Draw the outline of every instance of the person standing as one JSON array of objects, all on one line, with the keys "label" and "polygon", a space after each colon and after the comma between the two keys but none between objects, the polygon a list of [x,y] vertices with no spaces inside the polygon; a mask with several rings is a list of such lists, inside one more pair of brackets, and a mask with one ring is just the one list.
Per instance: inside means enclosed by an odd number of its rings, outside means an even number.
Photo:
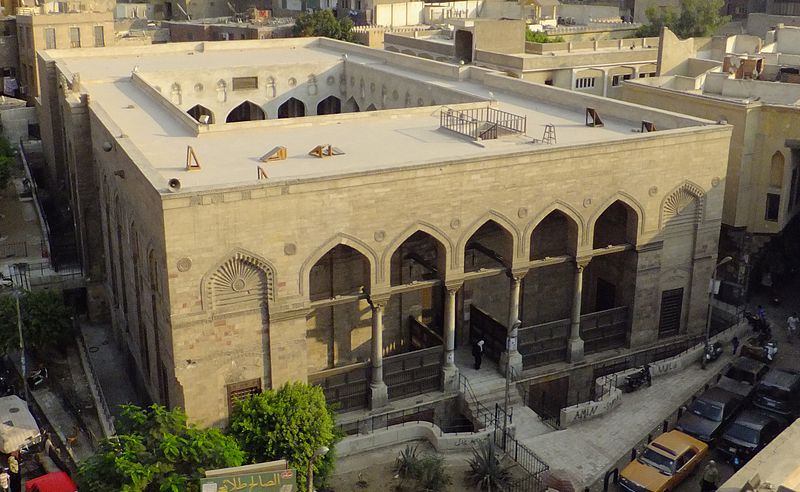
[{"label": "person standing", "polygon": [[11,492],[21,492],[21,477],[20,475],[18,458],[19,452],[15,451],[9,456],[8,461],[8,465],[10,476],[10,484]]},{"label": "person standing", "polygon": [[715,462],[711,459],[704,469],[701,484],[701,492],[711,492],[717,490],[720,477],[720,475]]},{"label": "person standing", "polygon": [[10,492],[10,475],[4,467],[0,473],[0,491],[5,492]]},{"label": "person standing", "polygon": [[731,341],[733,351],[732,349],[733,356],[737,354],[737,350],[739,345],[739,341],[738,337],[734,336]]},{"label": "person standing", "polygon": [[787,320],[789,340],[791,343],[792,338],[796,335],[800,326],[800,318],[798,318],[797,312],[793,312],[791,316]]},{"label": "person standing", "polygon": [[485,340],[481,339],[473,346],[472,354],[474,358],[474,369],[479,370],[481,366],[482,360],[484,341]]}]

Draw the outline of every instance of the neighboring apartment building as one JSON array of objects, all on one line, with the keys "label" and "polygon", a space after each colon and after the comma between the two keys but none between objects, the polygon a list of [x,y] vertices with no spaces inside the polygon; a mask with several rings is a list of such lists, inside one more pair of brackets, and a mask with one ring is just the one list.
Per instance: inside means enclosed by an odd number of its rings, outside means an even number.
[{"label": "neighboring apartment building", "polygon": [[[724,121],[735,126],[725,184],[725,202],[722,219],[721,254],[730,254],[739,260],[739,268],[731,269],[728,279],[743,287],[749,278],[768,286],[782,276],[785,267],[777,257],[765,258],[760,249],[772,238],[781,234],[800,211],[800,117],[800,28],[780,27],[768,34],[765,45],[758,37],[742,35],[725,38],[679,40],[668,30],[662,34],[659,62],[659,77],[625,83],[622,97],[627,101],[671,110],[717,121]],[[734,298],[742,298],[742,290],[733,286],[738,292],[729,293]]]},{"label": "neighboring apartment building", "polygon": [[[517,374],[547,384],[557,374],[565,406],[595,385],[594,369],[626,351],[658,346],[662,354],[705,332],[707,284],[715,263],[731,127],[713,122],[526,82],[480,67],[449,65],[322,38],[284,40],[182,43],[146,47],[40,51],[43,109],[43,140],[49,165],[70,179],[93,319],[111,318],[113,337],[128,352],[132,378],[142,380],[151,399],[185,408],[192,421],[223,426],[236,399],[295,379],[322,385],[328,399],[345,410],[380,409],[404,399],[456,402],[459,367],[477,338],[484,338],[489,361],[503,358],[506,329],[517,318],[523,325],[508,357]],[[532,405],[544,400],[539,392],[531,392]],[[659,131],[639,132],[645,122]]]},{"label": "neighboring apartment building", "polygon": [[88,48],[101,47],[114,44],[114,21],[112,12],[73,12],[68,13],[34,14],[18,14],[16,18],[19,55],[19,81],[24,97],[34,98],[39,95],[38,67],[36,54],[38,50]]},{"label": "neighboring apartment building", "polygon": [[264,19],[260,21],[253,19],[238,21],[229,17],[223,18],[205,19],[194,21],[173,21],[165,22],[161,24],[169,30],[171,42],[204,41],[241,40],[284,38],[293,36],[294,22],[291,18]]},{"label": "neighboring apartment building", "polygon": [[17,94],[18,87],[17,77],[19,64],[19,56],[18,52],[16,22],[14,17],[5,17],[0,19],[0,72],[3,78],[3,94],[13,96]]},{"label": "neighboring apartment building", "polygon": [[513,77],[570,90],[603,96],[620,98],[622,81],[655,76],[658,51],[658,38],[641,38],[550,43],[535,43],[525,42],[525,25],[523,21],[478,19],[474,20],[455,21],[454,31],[434,30],[384,34],[384,50],[445,62],[471,61],[474,65],[501,71]]}]

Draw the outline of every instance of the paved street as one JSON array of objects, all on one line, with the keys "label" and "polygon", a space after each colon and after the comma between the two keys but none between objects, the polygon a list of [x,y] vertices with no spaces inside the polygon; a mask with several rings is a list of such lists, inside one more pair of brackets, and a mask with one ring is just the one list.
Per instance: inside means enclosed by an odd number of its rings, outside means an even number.
[{"label": "paved street", "polygon": [[[770,305],[766,296],[762,294],[755,294],[748,306],[753,313],[759,304],[764,305],[771,324],[773,336],[778,342],[779,350],[777,358],[771,366],[777,368],[781,367],[786,368],[800,369],[800,340],[796,339],[790,343],[787,339],[786,320],[793,311],[800,311],[800,279],[795,279],[792,284],[783,289],[781,306],[774,306]],[[698,472],[694,473],[690,479],[679,487],[675,492],[695,492],[700,490],[700,483],[703,468],[709,459],[714,459],[719,466],[722,483],[735,473],[733,467],[724,462],[724,460],[717,452],[713,452],[700,466]]]}]

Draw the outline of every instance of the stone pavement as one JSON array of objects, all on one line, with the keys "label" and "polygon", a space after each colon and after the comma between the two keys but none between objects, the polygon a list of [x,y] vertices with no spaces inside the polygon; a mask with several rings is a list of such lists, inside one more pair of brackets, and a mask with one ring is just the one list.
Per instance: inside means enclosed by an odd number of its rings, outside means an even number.
[{"label": "stone pavement", "polygon": [[610,469],[649,433],[667,419],[685,402],[707,383],[714,381],[716,375],[732,357],[728,352],[719,360],[710,365],[708,370],[701,370],[699,362],[684,370],[654,379],[652,386],[643,388],[636,392],[622,395],[622,404],[607,415],[575,424],[566,429],[533,436],[526,436],[523,425],[518,425],[518,440],[527,446],[553,469],[567,469],[581,484],[576,489],[590,486]]},{"label": "stone pavement", "polygon": [[95,325],[81,322],[81,330],[83,337],[86,342],[89,361],[100,385],[110,412],[115,419],[120,417],[120,405],[129,404],[143,405],[143,403],[138,396],[126,372],[125,356],[114,343],[109,332],[111,328],[106,325]]}]

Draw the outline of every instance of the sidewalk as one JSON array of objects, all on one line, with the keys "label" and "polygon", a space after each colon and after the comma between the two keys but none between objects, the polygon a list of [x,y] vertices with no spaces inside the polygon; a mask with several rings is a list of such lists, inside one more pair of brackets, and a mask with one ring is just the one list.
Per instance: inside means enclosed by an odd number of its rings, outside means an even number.
[{"label": "sidewalk", "polygon": [[110,336],[110,327],[106,325],[94,325],[82,322],[80,327],[83,337],[86,342],[89,362],[101,388],[110,412],[115,419],[120,417],[120,405],[131,404],[142,405],[126,371],[125,355],[117,348]]},{"label": "sidewalk", "polygon": [[669,419],[681,405],[688,400],[707,383],[714,383],[717,373],[723,369],[732,358],[730,351],[703,371],[698,363],[683,370],[654,379],[652,386],[643,388],[633,393],[622,394],[622,404],[605,416],[574,424],[566,429],[527,438],[523,433],[517,438],[536,453],[551,469],[568,469],[579,482],[580,488],[589,487],[600,478],[645,437],[665,420]]}]

